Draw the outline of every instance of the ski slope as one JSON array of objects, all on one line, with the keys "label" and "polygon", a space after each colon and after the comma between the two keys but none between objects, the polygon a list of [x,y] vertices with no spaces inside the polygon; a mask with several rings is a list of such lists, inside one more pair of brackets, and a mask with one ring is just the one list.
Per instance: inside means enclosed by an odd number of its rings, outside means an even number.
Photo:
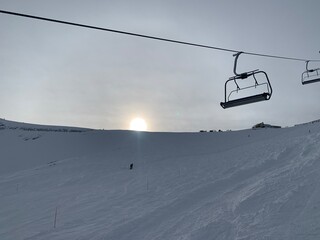
[{"label": "ski slope", "polygon": [[[281,129],[264,129],[206,133],[157,133],[125,131],[109,131],[62,127],[41,126],[0,120],[0,239],[7,240],[31,239],[36,240],[83,240],[87,239],[126,240],[158,240],[162,239],[183,240],[235,239],[239,240],[276,239],[282,240],[309,239],[320,239],[320,121]],[[133,170],[129,170],[130,163],[134,163]]]}]

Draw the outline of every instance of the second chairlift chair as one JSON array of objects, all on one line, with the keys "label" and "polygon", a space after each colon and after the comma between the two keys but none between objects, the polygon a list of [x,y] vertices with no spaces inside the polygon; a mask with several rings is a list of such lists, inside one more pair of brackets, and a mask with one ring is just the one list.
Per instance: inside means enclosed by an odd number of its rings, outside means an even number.
[{"label": "second chairlift chair", "polygon": [[313,69],[309,69],[308,66],[309,61],[306,61],[306,72],[305,70],[302,74],[301,80],[303,85],[311,83],[319,82],[320,80],[320,68]]},{"label": "second chairlift chair", "polygon": [[[252,71],[240,73],[240,74],[236,72],[237,63],[239,55],[244,52],[239,52],[234,54],[235,58],[234,65],[234,72],[235,76],[231,77],[226,81],[225,86],[225,101],[220,103],[223,109],[227,108],[243,105],[261,101],[268,100],[271,98],[272,92],[272,88],[268,76],[265,72],[258,69]],[[265,92],[254,95],[244,97],[230,100],[231,95],[240,91],[251,88],[256,88],[263,85],[267,86]],[[250,85],[245,87],[240,87],[237,80],[243,80],[245,79],[250,79],[254,82]],[[264,82],[259,83],[257,79],[256,75],[261,75],[265,79]],[[234,88],[227,93],[227,87],[230,83],[234,83]]]}]

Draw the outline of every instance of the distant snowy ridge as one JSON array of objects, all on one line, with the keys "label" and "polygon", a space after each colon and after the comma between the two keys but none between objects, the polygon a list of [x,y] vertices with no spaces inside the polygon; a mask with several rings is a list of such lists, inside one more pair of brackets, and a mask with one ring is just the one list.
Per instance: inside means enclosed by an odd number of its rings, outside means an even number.
[{"label": "distant snowy ridge", "polygon": [[5,120],[0,118],[0,130],[6,129],[17,130],[17,129],[26,131],[30,131],[57,132],[84,132],[92,130],[93,129],[82,128],[72,127],[52,126],[37,125],[35,124],[23,123]]},{"label": "distant snowy ridge", "polygon": [[305,125],[311,124],[318,123],[320,122],[320,119],[316,120],[314,120],[309,122],[297,124],[294,126]]}]

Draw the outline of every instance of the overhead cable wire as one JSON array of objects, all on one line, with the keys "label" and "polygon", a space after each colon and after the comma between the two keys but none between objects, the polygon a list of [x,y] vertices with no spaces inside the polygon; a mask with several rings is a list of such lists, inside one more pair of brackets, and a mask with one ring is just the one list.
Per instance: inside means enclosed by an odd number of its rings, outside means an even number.
[{"label": "overhead cable wire", "polygon": [[0,8],[0,13],[5,14],[28,18],[44,21],[52,22],[62,24],[97,30],[110,32],[114,33],[127,35],[155,40],[168,42],[196,47],[211,49],[220,51],[231,52],[236,53],[241,52],[244,54],[262,57],[282,59],[285,60],[301,61],[305,62],[309,61],[310,62],[320,62],[320,60],[315,60],[299,58],[265,54],[252,52],[242,51],[236,50],[234,49],[224,48],[213,46],[195,43],[166,38],[159,37],[148,35],[141,34],[113,29],[100,27],[89,25],[72,22],[55,19],[42,17],[38,16],[14,12],[2,10]]}]

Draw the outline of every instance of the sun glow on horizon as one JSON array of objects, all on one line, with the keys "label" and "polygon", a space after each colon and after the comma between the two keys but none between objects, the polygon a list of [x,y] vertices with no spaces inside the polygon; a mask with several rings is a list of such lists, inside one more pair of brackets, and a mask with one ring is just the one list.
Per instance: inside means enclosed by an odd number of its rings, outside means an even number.
[{"label": "sun glow on horizon", "polygon": [[130,125],[130,130],[141,131],[146,131],[147,129],[147,125],[145,120],[141,118],[135,118],[131,120]]}]

